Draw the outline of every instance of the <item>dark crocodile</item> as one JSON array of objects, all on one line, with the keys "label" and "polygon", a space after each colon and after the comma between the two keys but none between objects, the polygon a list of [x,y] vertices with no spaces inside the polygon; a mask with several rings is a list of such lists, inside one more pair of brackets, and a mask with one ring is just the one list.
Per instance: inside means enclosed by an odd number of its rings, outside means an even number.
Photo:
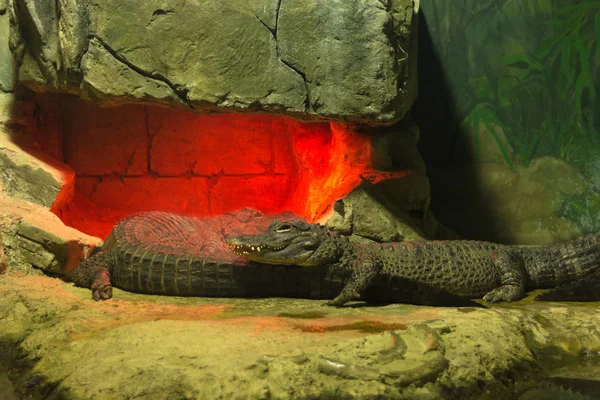
[{"label": "dark crocodile", "polygon": [[[332,299],[342,288],[342,282],[326,279],[326,269],[308,269],[298,266],[268,265],[249,261],[234,254],[226,242],[226,238],[237,232],[254,233],[263,232],[274,218],[265,216],[254,210],[242,210],[238,212],[210,218],[185,217],[169,213],[155,212],[136,214],[117,223],[107,238],[101,250],[83,262],[72,272],[71,279],[76,285],[92,289],[94,300],[111,298],[113,286],[129,291],[141,293],[186,296],[234,297],[266,297],[270,296]],[[289,217],[294,214],[288,213],[282,216]]]},{"label": "dark crocodile", "polygon": [[[339,306],[364,295],[368,298],[372,297],[374,292],[381,298],[392,299],[394,291],[404,291],[407,286],[415,285],[429,288],[433,293],[440,292],[471,298],[483,297],[487,302],[512,301],[522,298],[527,290],[547,288],[557,288],[539,297],[546,300],[600,300],[600,236],[594,235],[566,243],[542,247],[516,247],[476,241],[434,241],[355,244],[345,237],[331,232],[322,226],[298,220],[280,222],[275,220],[265,233],[232,238],[230,242],[237,253],[259,263],[298,265],[310,270],[319,270],[326,267],[332,275],[338,277],[346,283],[340,294],[327,304]],[[577,293],[586,294],[586,299]]]}]

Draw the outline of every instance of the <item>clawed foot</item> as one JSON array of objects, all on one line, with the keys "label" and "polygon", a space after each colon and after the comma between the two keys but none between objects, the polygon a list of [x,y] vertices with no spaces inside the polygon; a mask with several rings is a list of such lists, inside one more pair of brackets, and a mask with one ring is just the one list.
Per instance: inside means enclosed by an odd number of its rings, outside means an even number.
[{"label": "clawed foot", "polygon": [[322,306],[329,306],[340,307],[344,305],[345,303],[337,301],[335,300],[337,299],[333,299],[333,300],[328,301],[322,304]]},{"label": "clawed foot", "polygon": [[487,293],[483,298],[484,301],[492,303],[495,303],[503,301],[510,302],[518,300],[523,297],[523,292],[520,287],[510,285],[506,285],[497,288]]},{"label": "clawed foot", "polygon": [[344,289],[338,296],[322,305],[327,306],[333,306],[340,307],[348,302],[359,298],[360,294],[352,290],[348,290]]},{"label": "clawed foot", "polygon": [[91,290],[92,288],[93,299],[97,301],[110,299],[112,296],[112,286],[109,281],[108,283],[103,279],[97,279],[92,285]]}]

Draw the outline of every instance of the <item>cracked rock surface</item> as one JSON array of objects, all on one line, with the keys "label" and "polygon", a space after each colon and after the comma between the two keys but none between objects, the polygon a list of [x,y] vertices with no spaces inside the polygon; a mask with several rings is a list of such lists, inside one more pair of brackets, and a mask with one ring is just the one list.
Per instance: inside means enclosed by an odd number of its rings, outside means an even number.
[{"label": "cracked rock surface", "polygon": [[11,49],[17,61],[19,80],[35,90],[49,89],[72,93],[104,105],[143,102],[156,103],[198,111],[264,111],[289,114],[310,119],[331,119],[374,124],[391,123],[402,118],[416,97],[416,28],[415,7],[412,0],[350,0],[342,2],[324,2],[316,0],[249,0],[230,2],[215,0],[198,2],[145,0],[60,1],[14,0],[11,9]]}]

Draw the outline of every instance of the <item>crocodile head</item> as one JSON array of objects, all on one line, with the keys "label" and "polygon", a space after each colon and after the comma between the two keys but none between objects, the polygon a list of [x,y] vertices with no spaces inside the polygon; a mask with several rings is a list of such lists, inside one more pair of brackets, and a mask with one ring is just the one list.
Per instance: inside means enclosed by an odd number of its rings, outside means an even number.
[{"label": "crocodile head", "polygon": [[318,224],[312,224],[299,220],[292,220],[284,221],[274,220],[270,225],[267,232],[257,235],[242,236],[231,238],[228,243],[235,253],[254,261],[267,264],[278,264],[308,266],[322,265],[333,260],[333,251],[323,251],[330,239],[330,235],[326,228]]}]

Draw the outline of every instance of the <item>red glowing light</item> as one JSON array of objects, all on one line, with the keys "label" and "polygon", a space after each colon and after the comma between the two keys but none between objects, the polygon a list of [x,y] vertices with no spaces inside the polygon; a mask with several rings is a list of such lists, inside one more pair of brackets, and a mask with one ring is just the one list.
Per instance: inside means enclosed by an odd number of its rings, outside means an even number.
[{"label": "red glowing light", "polygon": [[255,208],[266,214],[291,211],[312,222],[327,214],[336,200],[344,197],[365,180],[373,182],[403,176],[408,172],[380,172],[372,168],[370,137],[356,131],[353,126],[341,123],[301,122],[287,117],[243,114],[198,115],[182,111],[158,107],[132,105],[114,108],[101,108],[79,100],[70,106],[78,109],[66,117],[64,141],[64,159],[76,172],[74,199],[55,211],[65,223],[89,234],[106,237],[115,222],[126,216],[140,211],[159,210],[204,216],[215,215],[245,207]]}]

